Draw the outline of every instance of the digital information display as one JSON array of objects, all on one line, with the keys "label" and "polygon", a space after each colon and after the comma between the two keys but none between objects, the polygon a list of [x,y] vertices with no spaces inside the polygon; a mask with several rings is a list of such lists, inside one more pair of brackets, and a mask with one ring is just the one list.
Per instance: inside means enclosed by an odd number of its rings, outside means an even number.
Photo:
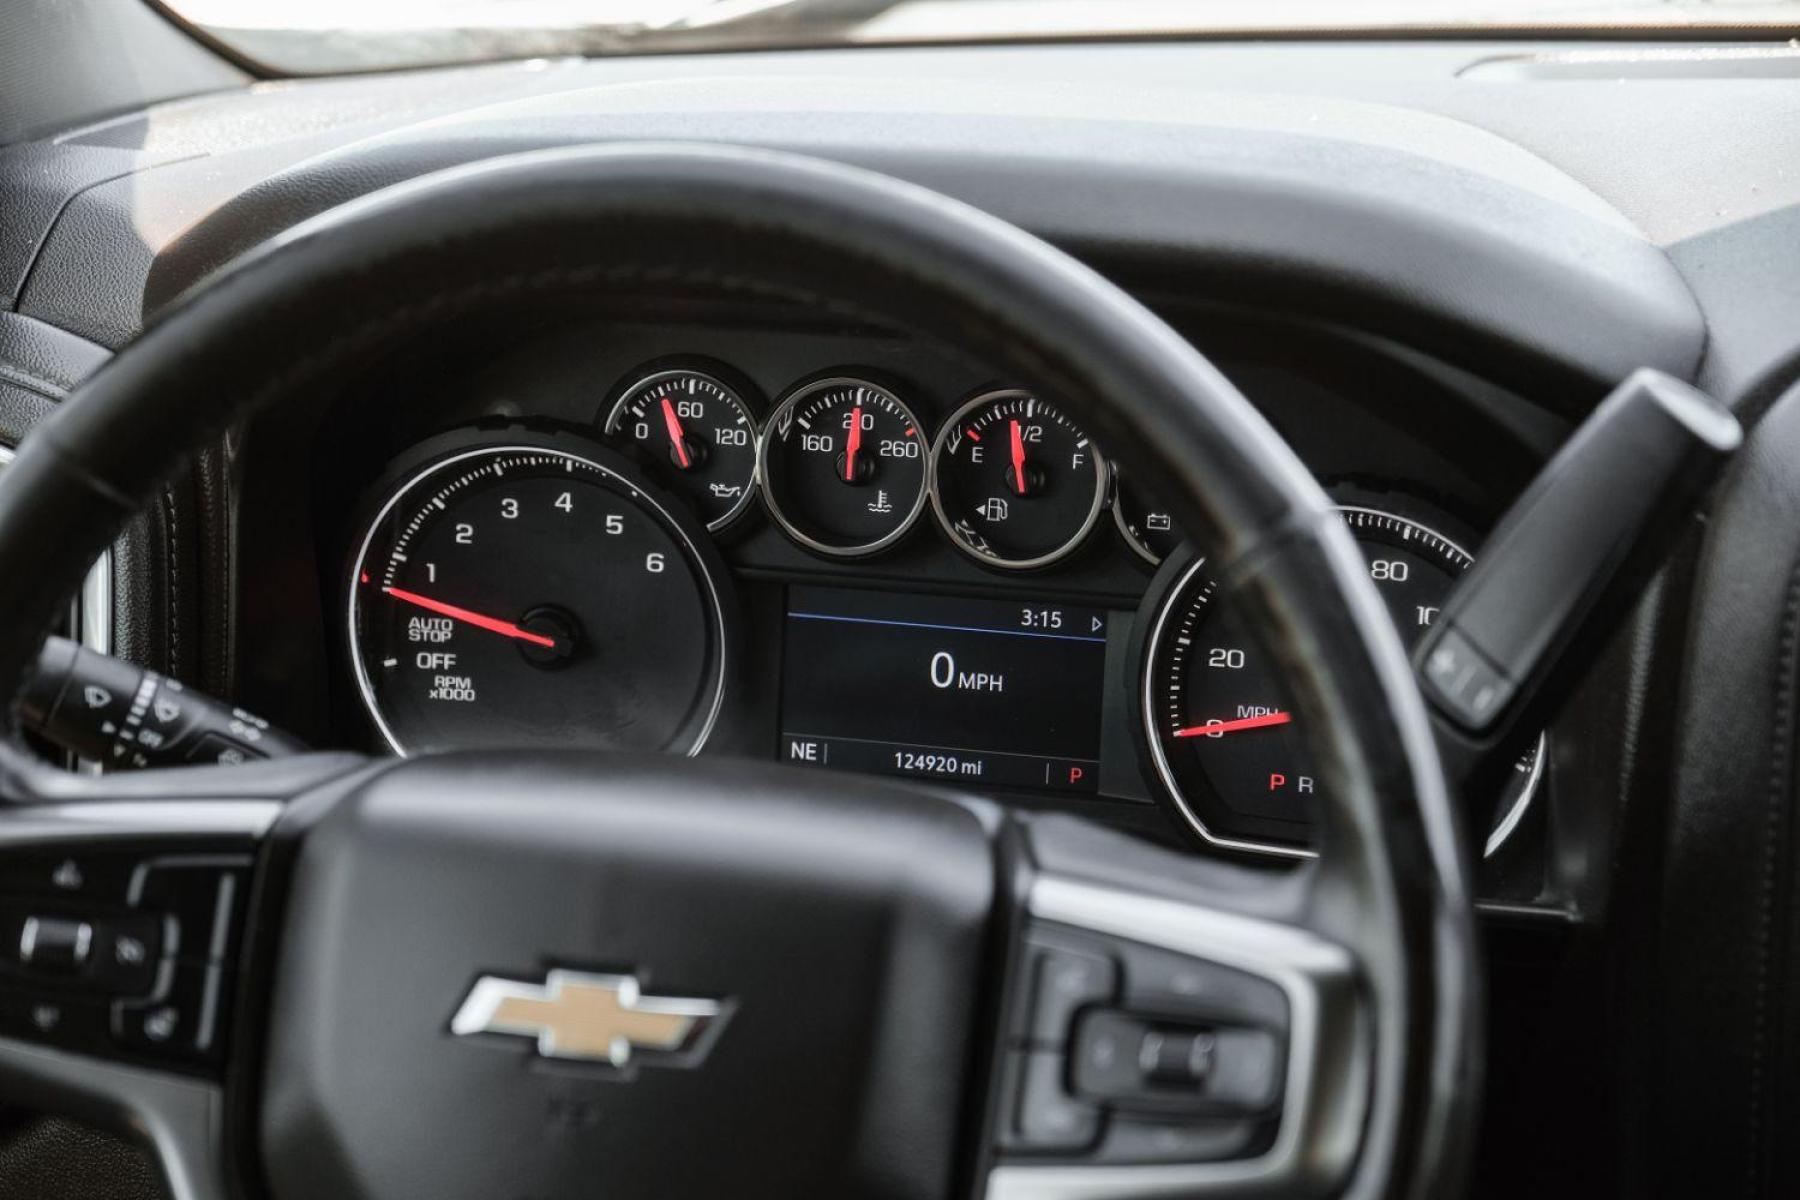
[{"label": "digital information display", "polygon": [[959,780],[989,786],[1093,792],[1098,782],[1108,615],[1104,610],[1075,606],[800,586],[790,588],[786,620],[780,756],[786,761],[855,770]]}]

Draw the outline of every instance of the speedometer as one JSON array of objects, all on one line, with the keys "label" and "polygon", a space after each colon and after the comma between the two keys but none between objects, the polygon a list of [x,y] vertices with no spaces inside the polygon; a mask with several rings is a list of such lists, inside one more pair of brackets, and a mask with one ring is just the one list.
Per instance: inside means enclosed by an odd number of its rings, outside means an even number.
[{"label": "speedometer", "polygon": [[693,752],[706,740],[722,701],[726,646],[721,572],[692,518],[648,488],[612,453],[572,437],[522,438],[491,444],[456,436],[426,449],[380,500],[355,556],[348,592],[349,647],[356,681],[376,729],[395,752],[502,746],[576,746]]},{"label": "speedometer", "polygon": [[[1277,670],[1251,639],[1246,625],[1220,597],[1203,559],[1180,571],[1155,614],[1148,640],[1141,703],[1145,731],[1157,771],[1171,801],[1190,827],[1209,842],[1234,848],[1294,856],[1307,855],[1317,806],[1326,800]],[[1367,558],[1370,575],[1408,649],[1431,627],[1445,594],[1474,560],[1459,544],[1421,522],[1372,508],[1348,506],[1340,511]],[[1487,834],[1486,849],[1491,854],[1515,828],[1540,780],[1544,748],[1542,739],[1516,763]]]}]

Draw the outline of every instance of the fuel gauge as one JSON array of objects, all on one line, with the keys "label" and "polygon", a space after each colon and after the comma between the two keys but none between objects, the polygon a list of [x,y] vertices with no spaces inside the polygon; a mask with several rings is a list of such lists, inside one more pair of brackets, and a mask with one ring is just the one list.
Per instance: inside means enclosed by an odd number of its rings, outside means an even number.
[{"label": "fuel gauge", "polygon": [[940,522],[959,548],[985,565],[1015,570],[1043,567],[1068,556],[1091,531],[1106,500],[1106,464],[1086,435],[1057,409],[1022,390],[1003,390],[980,395],[955,412],[940,431],[933,449],[932,501]]}]

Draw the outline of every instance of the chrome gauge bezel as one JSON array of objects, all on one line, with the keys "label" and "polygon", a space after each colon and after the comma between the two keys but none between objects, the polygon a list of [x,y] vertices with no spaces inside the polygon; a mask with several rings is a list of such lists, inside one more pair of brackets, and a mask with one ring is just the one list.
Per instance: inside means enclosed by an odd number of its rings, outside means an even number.
[{"label": "chrome gauge bezel", "polygon": [[735,524],[754,504],[762,479],[761,428],[750,404],[739,389],[712,371],[695,367],[671,367],[650,372],[634,379],[619,395],[608,411],[601,427],[603,436],[616,441],[626,405],[645,390],[670,378],[692,377],[704,380],[720,391],[740,412],[748,425],[752,442],[752,470],[744,494],[728,512],[704,524],[707,531],[716,534]]},{"label": "chrome gauge bezel", "polygon": [[687,757],[698,756],[710,738],[722,712],[731,665],[724,596],[703,552],[671,510],[631,478],[590,457],[558,446],[509,439],[436,455],[384,488],[385,498],[367,522],[348,571],[345,613],[345,637],[359,697],[372,723],[390,749],[398,756],[409,757],[411,753],[389,724],[376,696],[357,635],[361,573],[368,568],[368,557],[375,538],[395,508],[429,478],[473,459],[513,453],[541,454],[562,458],[594,471],[625,490],[632,501],[655,513],[665,528],[679,540],[705,590],[717,653],[709,703],[692,743],[680,753]]},{"label": "chrome gauge bezel", "polygon": [[1111,471],[1109,505],[1115,525],[1122,539],[1133,553],[1152,567],[1160,567],[1166,558],[1156,554],[1133,533],[1123,511],[1125,489],[1127,485],[1125,475],[1115,466]]},{"label": "chrome gauge bezel", "polygon": [[[1207,561],[1203,555],[1183,569],[1161,597],[1138,666],[1140,679],[1137,691],[1140,730],[1152,758],[1160,788],[1188,827],[1207,844],[1226,850],[1297,860],[1317,858],[1317,851],[1304,846],[1226,836],[1210,829],[1181,789],[1154,721],[1158,702],[1152,691],[1156,680],[1155,665],[1165,643],[1169,621]],[[1546,759],[1549,753],[1548,732],[1538,735],[1531,773],[1520,793],[1488,833],[1483,845],[1482,858],[1492,857],[1518,829],[1542,785]],[[1339,504],[1340,513],[1360,512],[1408,525],[1440,541],[1472,562],[1474,558],[1462,545],[1419,520],[1367,505]]]},{"label": "chrome gauge bezel", "polygon": [[1139,667],[1140,681],[1138,693],[1141,729],[1152,758],[1163,792],[1192,831],[1208,844],[1225,850],[1254,853],[1289,859],[1317,858],[1317,852],[1302,846],[1227,837],[1212,830],[1198,814],[1179,785],[1167,756],[1154,716],[1158,710],[1156,699],[1152,693],[1156,676],[1154,666],[1160,654],[1169,620],[1194,579],[1206,567],[1207,559],[1202,555],[1186,568],[1167,590],[1157,610]]},{"label": "chrome gauge bezel", "polygon": [[[892,388],[855,376],[835,375],[806,382],[793,388],[777,402],[764,423],[758,446],[757,465],[764,506],[774,523],[795,543],[816,554],[840,560],[862,559],[882,552],[897,543],[913,528],[925,506],[930,487],[930,446],[923,441],[924,426],[913,411]],[[904,518],[894,530],[876,541],[847,547],[836,546],[820,541],[806,533],[781,509],[768,456],[777,441],[776,431],[792,409],[818,393],[845,387],[864,389],[879,393],[891,401],[921,437],[921,451],[926,458],[918,490]]]},{"label": "chrome gauge bezel", "polygon": [[[1110,463],[1089,437],[1088,448],[1093,457],[1095,473],[1094,497],[1079,529],[1063,544],[1045,554],[1026,559],[1014,559],[984,551],[965,540],[957,531],[943,500],[940,482],[941,456],[947,452],[949,439],[970,415],[989,405],[1015,398],[1028,398],[1063,417],[1059,408],[1037,399],[1028,389],[1000,388],[978,394],[956,408],[941,424],[930,448],[927,488],[937,523],[953,546],[975,561],[985,566],[1008,571],[1028,571],[1044,568],[1065,560],[1087,541],[1108,501],[1111,472]],[[1069,427],[1080,431],[1071,421]]]},{"label": "chrome gauge bezel", "polygon": [[1122,510],[1122,503],[1116,492],[1112,506],[1114,521],[1120,535],[1130,550],[1146,563],[1153,567],[1160,566],[1164,560],[1143,544],[1131,530]]}]

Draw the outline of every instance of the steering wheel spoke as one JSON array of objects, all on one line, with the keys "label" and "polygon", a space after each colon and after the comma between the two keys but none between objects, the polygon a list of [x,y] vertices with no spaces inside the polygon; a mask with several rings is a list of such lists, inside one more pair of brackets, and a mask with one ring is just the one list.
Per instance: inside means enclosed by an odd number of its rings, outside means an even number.
[{"label": "steering wheel spoke", "polygon": [[356,765],[354,756],[320,755],[235,770],[184,769],[95,777],[41,769],[13,756],[13,787],[30,798],[7,806],[0,822],[0,1103],[68,1114],[145,1141],[176,1200],[224,1197],[220,1148],[222,1095],[251,889],[261,841],[282,813],[284,798]]},{"label": "steering wheel spoke", "polygon": [[1327,1194],[1341,1185],[1353,1162],[1366,1109],[1370,1031],[1352,951],[1310,926],[1316,867],[1288,873],[1196,861],[1071,822],[1039,819],[1026,827],[1033,853],[1018,890],[1024,897],[986,1120],[989,1169],[983,1193],[989,1200],[1130,1200],[1163,1196]]}]

